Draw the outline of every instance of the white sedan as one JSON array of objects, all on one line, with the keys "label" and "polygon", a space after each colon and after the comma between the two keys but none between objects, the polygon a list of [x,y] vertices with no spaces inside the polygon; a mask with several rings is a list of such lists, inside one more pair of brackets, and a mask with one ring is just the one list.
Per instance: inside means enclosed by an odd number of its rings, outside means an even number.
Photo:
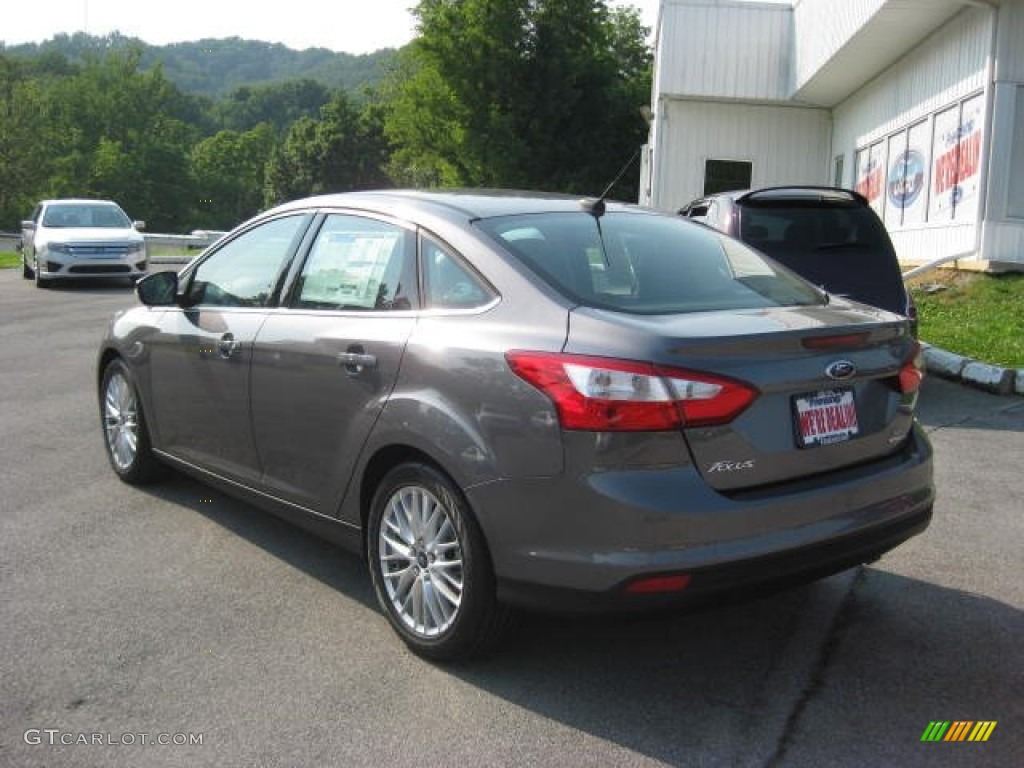
[{"label": "white sedan", "polygon": [[123,277],[133,281],[146,274],[148,263],[146,243],[140,231],[144,226],[143,222],[131,220],[115,202],[103,200],[61,199],[41,201],[36,207],[30,219],[22,222],[22,242],[20,246],[23,265],[23,276],[27,279],[35,278],[38,287],[47,287],[51,280],[58,278],[100,278]]}]

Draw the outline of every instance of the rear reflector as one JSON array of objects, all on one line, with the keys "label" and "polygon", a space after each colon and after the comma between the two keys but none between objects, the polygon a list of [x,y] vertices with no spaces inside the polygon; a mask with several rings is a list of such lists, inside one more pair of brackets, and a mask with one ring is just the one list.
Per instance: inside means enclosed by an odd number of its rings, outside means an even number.
[{"label": "rear reflector", "polygon": [[925,365],[922,348],[915,340],[910,356],[899,372],[899,391],[904,394],[911,394],[918,391],[925,375]]},{"label": "rear reflector", "polygon": [[505,355],[510,368],[520,377],[546,394],[555,405],[562,427],[571,430],[604,431],[660,431],[677,429],[683,426],[722,424],[734,418],[757,397],[758,391],[747,384],[711,374],[655,366],[649,363],[579,355],[521,351],[511,351]]},{"label": "rear reflector", "polygon": [[662,593],[680,591],[684,589],[689,585],[692,577],[688,574],[675,574],[640,578],[628,584],[625,591],[632,594],[643,594]]}]

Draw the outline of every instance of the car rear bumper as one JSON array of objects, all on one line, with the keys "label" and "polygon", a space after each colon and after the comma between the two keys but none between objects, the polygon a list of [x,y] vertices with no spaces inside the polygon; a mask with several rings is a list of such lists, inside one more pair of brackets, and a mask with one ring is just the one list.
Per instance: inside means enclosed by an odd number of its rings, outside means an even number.
[{"label": "car rear bumper", "polygon": [[[498,597],[504,602],[534,609],[564,612],[644,611],[675,606],[702,606],[714,600],[751,599],[775,590],[798,585],[872,561],[927,528],[932,516],[932,507],[928,506],[898,519],[854,534],[764,556],[687,570],[691,580],[683,590],[653,594],[633,594],[627,591],[628,581],[607,590],[598,592],[505,579],[499,579]],[[664,574],[670,576],[678,571],[671,571]]]},{"label": "car rear bumper", "polygon": [[[931,446],[923,432],[916,426],[905,446],[896,455],[824,476],[725,496],[710,490],[691,466],[641,471],[606,472],[570,480],[502,481],[466,490],[490,545],[501,598],[512,603],[565,610],[642,608],[680,601],[697,601],[711,594],[733,591],[746,593],[824,576],[874,559],[928,527],[934,498]],[[684,590],[653,594],[634,594],[627,590],[637,580],[660,575],[690,577]]]}]

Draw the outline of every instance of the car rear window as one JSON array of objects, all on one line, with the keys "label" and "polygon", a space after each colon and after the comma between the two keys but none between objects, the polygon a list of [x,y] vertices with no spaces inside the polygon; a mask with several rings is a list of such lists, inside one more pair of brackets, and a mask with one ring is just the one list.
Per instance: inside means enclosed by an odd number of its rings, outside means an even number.
[{"label": "car rear window", "polygon": [[835,294],[846,295],[861,301],[902,313],[905,305],[898,262],[890,240],[880,220],[867,206],[828,202],[797,201],[746,202],[739,208],[739,235],[742,240],[816,284]]},{"label": "car rear window", "polygon": [[824,299],[817,290],[741,243],[711,229],[677,218],[638,212],[610,212],[600,218],[582,211],[507,216],[479,220],[476,224],[560,293],[584,305],[639,314],[654,314],[821,304]]}]

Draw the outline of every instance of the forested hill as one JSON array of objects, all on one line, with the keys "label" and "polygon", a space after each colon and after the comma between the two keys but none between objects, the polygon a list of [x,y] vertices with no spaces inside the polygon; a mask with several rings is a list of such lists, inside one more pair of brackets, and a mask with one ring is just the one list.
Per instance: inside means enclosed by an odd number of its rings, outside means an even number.
[{"label": "forested hill", "polygon": [[318,47],[298,52],[283,45],[237,38],[212,39],[158,46],[116,33],[98,37],[76,32],[73,36],[62,34],[40,44],[24,44],[0,49],[16,55],[37,56],[52,53],[60,54],[77,63],[90,54],[100,55],[137,45],[143,51],[140,68],[147,69],[160,62],[165,76],[184,92],[222,98],[240,87],[286,80],[311,79],[333,88],[355,94],[380,82],[397,52],[391,48],[360,55],[335,52]]}]

